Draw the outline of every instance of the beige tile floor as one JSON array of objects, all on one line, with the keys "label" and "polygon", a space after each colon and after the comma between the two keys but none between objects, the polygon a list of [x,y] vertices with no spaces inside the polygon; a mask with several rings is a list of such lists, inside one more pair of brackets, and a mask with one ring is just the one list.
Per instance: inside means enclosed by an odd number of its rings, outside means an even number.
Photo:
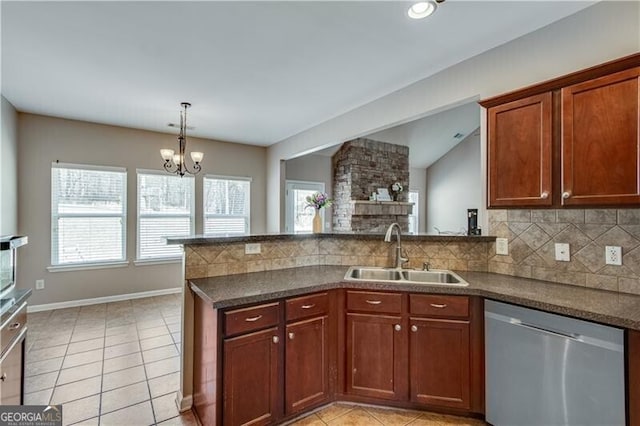
[{"label": "beige tile floor", "polygon": [[175,405],[175,394],[179,387],[180,313],[180,297],[178,294],[29,314],[25,376],[25,404],[63,404],[63,424],[102,425],[197,425],[191,412],[180,416]]},{"label": "beige tile floor", "polygon": [[483,421],[474,419],[431,413],[422,411],[406,410],[348,404],[344,403],[336,403],[290,424],[290,426],[407,426],[482,426],[487,424]]},{"label": "beige tile floor", "polygon": [[[180,313],[180,297],[178,294],[29,314],[25,376],[25,404],[63,404],[63,421],[65,425],[138,426],[159,425],[196,425],[197,421],[191,413],[179,415],[175,402],[175,394],[179,387]],[[295,426],[405,426],[449,426],[458,425],[479,426],[485,423],[475,420],[415,411],[386,409],[337,403],[322,409],[294,422]]]}]

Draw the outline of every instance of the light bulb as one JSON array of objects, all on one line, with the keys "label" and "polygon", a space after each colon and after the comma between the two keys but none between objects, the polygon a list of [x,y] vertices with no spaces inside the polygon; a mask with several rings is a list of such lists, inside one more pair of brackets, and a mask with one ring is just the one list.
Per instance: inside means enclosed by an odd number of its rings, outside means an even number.
[{"label": "light bulb", "polygon": [[203,160],[204,154],[205,153],[199,152],[191,152],[190,154],[191,158],[194,163],[199,163]]},{"label": "light bulb", "polygon": [[418,2],[412,5],[408,10],[408,16],[413,19],[422,19],[427,17],[433,13],[436,9],[436,4],[430,1],[428,2]]},{"label": "light bulb", "polygon": [[174,154],[174,150],[170,149],[161,149],[160,152],[162,158],[166,161],[170,161],[172,158]]}]

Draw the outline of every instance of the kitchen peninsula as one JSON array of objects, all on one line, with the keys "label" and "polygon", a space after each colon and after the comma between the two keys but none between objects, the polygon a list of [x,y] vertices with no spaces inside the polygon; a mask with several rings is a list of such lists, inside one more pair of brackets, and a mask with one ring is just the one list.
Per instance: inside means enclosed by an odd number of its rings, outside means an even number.
[{"label": "kitchen peninsula", "polygon": [[[313,235],[275,235],[223,238],[174,238],[170,242],[185,245],[184,329],[181,408],[194,407],[203,424],[240,424],[257,417],[265,424],[278,423],[336,399],[393,406],[420,408],[478,417],[484,415],[484,354],[483,305],[485,298],[507,302],[626,329],[629,424],[638,425],[640,331],[640,297],[487,272],[490,254],[494,253],[494,238],[458,236],[403,236],[403,245],[412,268],[420,268],[428,261],[433,269],[452,269],[470,284],[466,287],[400,283],[348,282],[343,279],[348,266],[391,266],[395,244],[384,243],[381,235],[317,234]],[[242,387],[249,379],[265,388],[248,401]],[[441,344],[420,353],[423,333]],[[244,244],[260,244],[260,254],[244,254],[256,248]],[[417,355],[430,358],[430,363],[410,361]],[[376,369],[378,365],[394,365],[393,369]],[[304,377],[323,378],[308,383]],[[305,360],[296,366],[294,360]]]}]

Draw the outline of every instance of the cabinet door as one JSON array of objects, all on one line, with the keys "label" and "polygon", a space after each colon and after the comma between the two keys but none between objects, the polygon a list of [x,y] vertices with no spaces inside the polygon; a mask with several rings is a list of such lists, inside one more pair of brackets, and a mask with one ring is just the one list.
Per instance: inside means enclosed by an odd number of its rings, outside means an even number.
[{"label": "cabinet door", "polygon": [[287,414],[297,413],[304,410],[308,407],[328,399],[329,395],[329,340],[327,316],[323,316],[290,324],[286,328],[286,355],[285,386],[286,410]]},{"label": "cabinet door", "polygon": [[640,157],[638,134],[639,106],[639,84],[640,68],[632,69],[567,87],[562,90],[562,204],[567,205],[634,204],[640,203]]},{"label": "cabinet door", "polygon": [[19,340],[6,354],[0,363],[0,405],[18,405],[22,404],[22,382],[23,340]]},{"label": "cabinet door", "polygon": [[410,385],[411,401],[418,403],[464,409],[470,409],[470,342],[469,321],[426,319],[421,319],[411,318],[411,330],[409,334],[410,344]]},{"label": "cabinet door", "polygon": [[494,107],[488,109],[488,168],[489,174],[488,207],[509,206],[551,206],[552,199],[552,93],[545,93]]},{"label": "cabinet door", "polygon": [[231,426],[250,424],[255,425],[261,425],[274,422],[278,415],[278,384],[279,332],[277,328],[272,328],[266,330],[229,339],[224,340],[224,395],[223,424]]},{"label": "cabinet door", "polygon": [[401,317],[391,316],[356,314],[351,313],[347,315],[347,361],[346,365],[347,381],[347,392],[351,394],[391,400],[398,400],[405,399],[407,395],[407,374],[406,333],[402,328]]}]

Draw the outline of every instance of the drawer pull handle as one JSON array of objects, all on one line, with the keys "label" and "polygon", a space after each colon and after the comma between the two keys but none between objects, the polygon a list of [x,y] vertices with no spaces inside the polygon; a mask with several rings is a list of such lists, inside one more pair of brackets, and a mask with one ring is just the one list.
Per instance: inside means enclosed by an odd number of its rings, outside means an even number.
[{"label": "drawer pull handle", "polygon": [[290,332],[288,335],[289,339],[292,340],[293,340],[295,336],[293,332]]},{"label": "drawer pull handle", "polygon": [[445,304],[439,304],[431,303],[430,306],[434,308],[442,309],[447,307],[447,305]]},{"label": "drawer pull handle", "polygon": [[276,344],[279,342],[279,337],[277,336],[273,336],[272,339],[273,343]]},{"label": "drawer pull handle", "polygon": [[411,331],[413,332],[417,332],[418,328],[416,325],[412,325],[411,327]]},{"label": "drawer pull handle", "polygon": [[367,303],[371,305],[379,305],[383,302],[379,300],[366,300],[366,304]]},{"label": "drawer pull handle", "polygon": [[21,327],[22,324],[19,322],[17,322],[10,325],[9,325],[8,329],[11,330],[16,330]]},{"label": "drawer pull handle", "polygon": [[262,315],[258,315],[254,317],[249,317],[244,320],[247,322],[253,322],[257,321],[262,318]]},{"label": "drawer pull handle", "polygon": [[311,304],[309,304],[303,305],[301,307],[301,309],[310,309],[314,307],[315,307],[315,303]]}]

